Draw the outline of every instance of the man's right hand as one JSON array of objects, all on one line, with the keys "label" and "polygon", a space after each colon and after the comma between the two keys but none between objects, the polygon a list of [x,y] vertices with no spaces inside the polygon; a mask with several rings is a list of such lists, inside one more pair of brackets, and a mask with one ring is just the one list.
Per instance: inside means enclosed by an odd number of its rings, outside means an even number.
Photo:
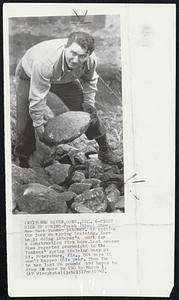
[{"label": "man's right hand", "polygon": [[38,136],[40,141],[43,142],[44,142],[44,133],[45,131],[44,124],[41,125],[37,127],[35,127],[35,130]]},{"label": "man's right hand", "polygon": [[44,124],[42,124],[42,125],[35,128],[35,130],[37,134],[40,141],[48,146],[52,146],[54,145],[48,138],[46,134]]}]

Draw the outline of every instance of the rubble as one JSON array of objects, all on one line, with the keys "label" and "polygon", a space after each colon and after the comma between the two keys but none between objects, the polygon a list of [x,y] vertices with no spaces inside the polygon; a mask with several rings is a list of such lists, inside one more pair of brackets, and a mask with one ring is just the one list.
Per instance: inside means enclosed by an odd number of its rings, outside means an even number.
[{"label": "rubble", "polygon": [[[103,164],[97,157],[89,158],[85,157],[86,161],[84,164],[80,164],[74,158],[81,152],[81,148],[74,147],[69,144],[63,144],[51,149],[51,153],[44,163],[44,168],[28,169],[23,169],[13,164],[13,210],[15,214],[22,213],[102,213],[106,212],[111,213],[120,213],[124,212],[124,180],[123,175],[121,172],[121,166],[117,165],[110,166],[112,165]],[[67,163],[60,163],[64,157],[68,157]],[[25,194],[22,193],[26,190]],[[52,205],[49,204],[50,201]]]},{"label": "rubble", "polygon": [[[87,139],[83,133],[89,124],[89,115],[82,112],[69,112],[64,113],[48,121],[47,132],[53,131],[55,138],[55,144],[58,140],[58,145],[45,146],[39,143],[35,154],[31,158],[31,168],[21,168],[15,164],[12,165],[12,186],[13,204],[12,206],[14,214],[49,213],[120,213],[124,212],[124,190],[123,161],[119,164],[111,165],[102,163],[98,158],[98,148],[96,141]],[[77,125],[67,123],[60,128],[59,122],[64,121],[63,116],[68,113],[76,119],[76,113],[80,118]]]}]

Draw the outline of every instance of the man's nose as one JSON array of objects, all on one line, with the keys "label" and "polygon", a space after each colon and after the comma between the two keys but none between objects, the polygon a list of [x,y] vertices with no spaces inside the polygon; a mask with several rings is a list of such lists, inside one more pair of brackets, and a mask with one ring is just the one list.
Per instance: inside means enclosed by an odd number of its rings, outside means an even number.
[{"label": "man's nose", "polygon": [[79,61],[79,59],[78,55],[75,55],[73,58],[73,62],[76,63],[80,62]]}]

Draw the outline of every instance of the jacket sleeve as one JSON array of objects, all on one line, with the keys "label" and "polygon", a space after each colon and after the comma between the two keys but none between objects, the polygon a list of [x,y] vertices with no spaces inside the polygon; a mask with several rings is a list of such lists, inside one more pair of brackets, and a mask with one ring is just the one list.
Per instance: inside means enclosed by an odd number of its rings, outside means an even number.
[{"label": "jacket sleeve", "polygon": [[96,71],[97,63],[97,59],[94,53],[90,56],[89,63],[89,69],[87,69],[82,77],[81,76],[83,88],[84,102],[85,102],[93,106],[95,106],[95,99],[97,88],[98,77],[99,77]]},{"label": "jacket sleeve", "polygon": [[46,63],[42,62],[34,62],[34,64],[32,70],[31,78],[30,82],[29,101],[29,112],[33,122],[33,127],[37,127],[45,123],[44,118],[43,118],[46,107],[46,97],[49,91],[51,85],[50,80],[50,79],[52,75],[52,70],[50,65],[49,67]]}]

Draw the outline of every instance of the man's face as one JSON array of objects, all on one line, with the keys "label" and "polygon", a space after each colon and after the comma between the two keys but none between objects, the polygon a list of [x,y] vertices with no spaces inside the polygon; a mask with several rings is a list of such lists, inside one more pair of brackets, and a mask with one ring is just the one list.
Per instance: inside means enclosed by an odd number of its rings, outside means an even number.
[{"label": "man's face", "polygon": [[81,48],[81,46],[74,42],[69,47],[65,48],[65,56],[66,62],[68,66],[70,69],[74,69],[80,66],[81,65],[88,59],[89,55],[86,51],[85,49]]}]

